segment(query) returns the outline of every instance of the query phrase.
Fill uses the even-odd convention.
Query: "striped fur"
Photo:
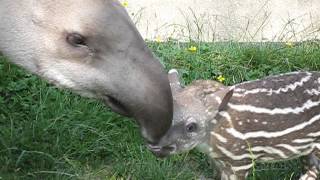
[[[252,160],[261,161],[280,160],[289,159],[309,154],[315,151],[319,151],[320,145],[319,137],[320,133],[320,94],[318,90],[320,89],[320,73],[299,72],[270,77],[257,81],[235,85],[234,94],[226,108],[223,112],[219,112],[215,118],[218,123],[211,123],[212,131],[219,136],[211,135],[208,144],[216,154],[220,154],[225,162],[230,166],[234,174],[242,176],[251,168]],[[229,143],[220,140],[225,138]]]

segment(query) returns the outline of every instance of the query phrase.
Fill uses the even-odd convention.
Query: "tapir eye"
[[[68,34],[66,39],[69,44],[75,47],[84,46],[86,45],[86,38],[80,34],[76,33],[72,33]]]
[[[197,124],[195,123],[190,123],[186,125],[186,131],[189,133],[196,132],[198,128]]]

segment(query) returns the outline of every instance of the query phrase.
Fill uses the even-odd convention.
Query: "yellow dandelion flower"
[[[194,53],[197,51],[197,47],[193,46],[192,46],[188,48],[188,51]]]
[[[294,47],[294,43],[290,42],[288,42],[284,44],[289,48],[293,48]]]
[[[225,81],[225,77],[221,75],[217,77],[217,80],[222,83],[223,82]]]
[[[128,7],[129,6],[129,2],[127,1],[123,1],[122,4],[124,7]]]
[[[155,41],[158,43],[164,42],[163,41],[161,38],[161,37],[158,36]]]

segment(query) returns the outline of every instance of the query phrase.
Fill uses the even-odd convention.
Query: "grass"
[[[99,102],[80,97],[67,91],[58,90],[40,79],[7,62],[4,57],[0,57],[0,179],[109,179],[113,180],[122,179],[196,179],[200,177],[214,177],[214,167],[207,156],[195,151],[171,157],[163,160],[156,159],[144,146],[136,126],[130,119],[124,118],[109,111]],[[295,43],[293,47],[277,43],[237,43],[233,42],[223,43],[181,43],[171,40],[164,43],[149,42],[149,46],[160,59],[167,69],[176,68],[182,73],[183,80],[187,84],[196,79],[215,79],[222,74],[226,79],[225,84],[229,85],[241,82],[260,78],[269,75],[298,70],[320,70],[320,44],[316,42]],[[258,164],[254,171],[255,177],[251,175],[248,179],[276,180],[283,179],[297,179],[302,170],[301,158],[282,163]],[[186,50],[191,46],[197,47],[196,53]]]

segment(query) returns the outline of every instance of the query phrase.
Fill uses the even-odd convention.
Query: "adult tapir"
[[[141,127],[141,134],[148,142],[157,143],[170,127],[172,116],[172,96],[168,79],[163,67],[148,48],[125,10],[117,0],[0,0],[0,51],[14,63],[44,78],[57,86],[70,89],[84,96],[91,97],[103,100],[113,111],[134,118]]]

